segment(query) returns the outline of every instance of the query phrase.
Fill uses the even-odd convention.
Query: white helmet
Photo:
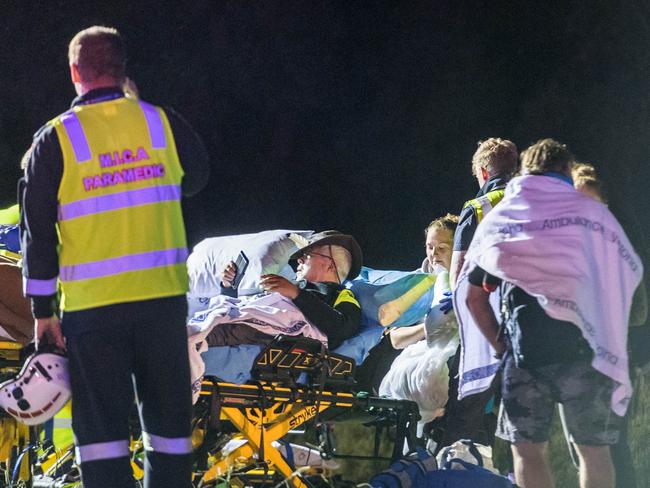
[[[68,359],[58,354],[37,352],[29,357],[18,375],[13,379],[0,384],[0,407],[23,424],[34,425],[40,424],[52,418],[67,402],[71,396],[68,369]]]

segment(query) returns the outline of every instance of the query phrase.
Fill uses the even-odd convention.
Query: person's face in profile
[[[453,235],[449,229],[432,227],[427,231],[426,244],[426,254],[429,261],[432,265],[440,265],[449,270],[451,263]]]
[[[297,280],[305,280],[313,282],[324,281],[333,265],[333,259],[330,254],[329,246],[323,246],[314,248],[303,254],[298,260],[298,264],[296,274]]]

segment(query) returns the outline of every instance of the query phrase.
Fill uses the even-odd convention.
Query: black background
[[[580,160],[595,163],[607,185],[612,208],[622,218],[639,251],[645,254],[649,204],[645,189],[648,180],[650,37],[650,3],[642,0],[549,2],[483,1],[378,2],[206,1],[188,2],[82,2],[4,2],[1,8],[0,79],[0,204],[14,204],[19,160],[39,126],[68,107],[74,95],[67,68],[67,44],[76,31],[94,24],[113,25],[123,34],[129,51],[129,72],[147,101],[176,107],[201,134],[211,155],[212,173],[207,189],[185,203],[191,244],[207,236],[281,228],[339,229],[356,235],[366,253],[366,264],[379,268],[415,268],[423,258],[423,229],[435,216],[455,211],[479,190],[469,168],[477,140],[497,136],[513,139],[521,149],[545,136],[567,143]]]

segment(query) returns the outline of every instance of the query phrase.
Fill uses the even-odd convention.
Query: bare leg
[[[575,445],[580,461],[580,488],[613,488],[615,485],[615,473],[610,453],[609,446],[597,446]]]
[[[547,450],[548,442],[542,443],[520,443],[512,445],[512,450],[514,463],[516,482],[521,488],[554,488],[554,482],[547,457]]]

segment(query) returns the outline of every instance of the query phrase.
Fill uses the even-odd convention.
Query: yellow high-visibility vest
[[[497,204],[504,198],[505,190],[501,189],[491,191],[482,196],[468,201],[463,205],[463,209],[471,205],[476,211],[478,223],[480,223],[484,217]]]
[[[4,209],[0,209],[0,225],[14,225],[19,223],[20,213],[19,204],[14,205]]]
[[[127,97],[77,106],[49,122],[55,128],[63,154],[64,170],[58,193],[59,273],[62,294],[61,309],[74,311],[118,303],[181,295],[188,290],[188,278],[186,269],[187,245],[180,203],[183,172],[167,117],[162,109],[144,102]],[[56,281],[33,281],[41,295],[56,289]]]
[[[68,401],[64,407],[56,414],[52,420],[53,424],[53,436],[52,440],[56,450],[60,451],[68,448],[74,444],[74,435],[72,429],[72,414],[71,401]]]

